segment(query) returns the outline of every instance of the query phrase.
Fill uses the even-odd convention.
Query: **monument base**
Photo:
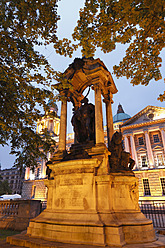
[[[16,245],[17,247],[22,246],[20,247],[39,248],[101,248],[105,246],[100,246],[84,245],[74,244],[62,243],[54,241],[46,240],[43,239],[30,237],[27,235],[18,234],[13,236],[7,237],[7,242],[11,244],[12,245]],[[130,244],[124,245],[124,248],[165,248],[165,236],[159,235],[161,236],[157,236],[157,240],[153,242],[149,243],[135,244]],[[8,244],[5,243],[5,246],[3,242],[3,247],[8,247]],[[114,248],[114,246],[106,246],[106,248]],[[0,244],[1,246],[1,241]],[[14,248],[15,246],[14,247],[12,246]]]
[[[152,222],[148,220],[140,213],[115,213],[108,214],[98,213],[86,213],[84,214],[80,212],[78,213],[73,212],[71,213],[51,212],[45,211],[40,217],[34,221],[31,221],[28,230],[27,234],[32,237],[36,237],[59,242],[66,243],[85,244],[99,246],[117,246],[122,247],[127,244],[132,244],[152,242],[156,240],[155,234],[153,229]],[[49,218],[51,214],[52,218]]]
[[[154,242],[156,238],[151,220],[146,219],[139,209],[138,200],[138,180],[133,174],[128,172],[118,173],[112,173],[108,175],[98,175],[97,172],[103,161],[95,158],[86,159],[67,161],[51,165],[54,180],[45,180],[45,184],[48,188],[48,202],[47,209],[43,211],[40,215],[31,221],[27,230],[27,234],[31,237],[37,237],[58,242],[67,243],[101,246],[114,246],[121,247],[127,244],[137,244],[149,242]]]
[[[126,247],[131,245],[131,248],[136,247],[141,244],[147,247],[155,242],[156,238],[152,223],[152,221],[147,219],[141,212],[138,203],[138,180],[132,172],[101,174],[102,170],[101,167],[106,168],[106,152],[101,158],[95,158],[65,161],[50,165],[52,180],[45,180],[45,184],[48,188],[48,194],[47,209],[43,211],[40,215],[30,221],[25,240],[45,240],[62,244],[62,247],[68,247],[67,244],[71,244],[78,248],[78,245],[83,245],[83,247],[91,246],[100,247]],[[9,237],[8,241],[13,244],[15,238]],[[30,242],[27,247],[40,247],[36,245],[32,246]],[[165,246],[149,246],[152,247],[165,247]],[[54,245],[45,247],[59,247]]]

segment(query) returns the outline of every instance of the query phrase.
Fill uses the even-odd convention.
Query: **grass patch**
[[[0,240],[5,240],[6,238],[6,237],[10,236],[21,233],[18,231],[10,230],[0,229]]]

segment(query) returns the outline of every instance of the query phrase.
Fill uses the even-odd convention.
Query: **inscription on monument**
[[[76,185],[83,185],[83,179],[81,178],[70,178],[72,179],[66,178],[68,179],[60,179],[60,186]]]

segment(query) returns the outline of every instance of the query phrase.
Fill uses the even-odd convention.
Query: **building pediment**
[[[164,120],[165,122],[165,108],[161,107],[152,106],[148,106],[142,110],[125,122],[124,123],[122,126],[124,128],[132,126],[139,126],[147,124],[148,125],[156,123]]]
[[[155,151],[162,150],[164,148],[162,146],[158,145],[156,146],[151,150]]]
[[[139,148],[138,147],[137,152],[145,152],[148,151],[144,148]]]

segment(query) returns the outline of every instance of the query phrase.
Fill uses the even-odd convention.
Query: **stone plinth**
[[[53,180],[45,180],[45,184],[48,188],[48,198],[47,209],[43,211],[40,215],[31,221],[27,230],[27,234],[31,237],[38,237],[58,242],[69,243],[105,246],[117,246],[121,247],[127,244],[131,244],[147,242],[152,242],[156,240],[151,220],[146,219],[139,209],[138,202],[138,179],[132,174],[128,172],[118,173],[112,173],[108,175],[98,175],[97,172],[101,165],[102,161],[96,158],[86,159],[66,161],[51,165],[54,178]]]
[[[105,246],[82,245],[80,244],[75,244],[61,243],[49,240],[45,240],[40,238],[36,238],[30,237],[27,235],[22,234],[18,234],[18,235],[7,237],[7,242],[11,244],[10,246],[3,241],[0,241],[0,247],[16,248],[22,246],[20,247],[38,248],[101,248]],[[165,236],[161,235],[159,236],[157,236],[157,240],[151,243],[131,244],[125,245],[124,248],[145,248],[143,247],[150,248],[165,248]],[[106,246],[106,248],[114,248],[114,246]]]

